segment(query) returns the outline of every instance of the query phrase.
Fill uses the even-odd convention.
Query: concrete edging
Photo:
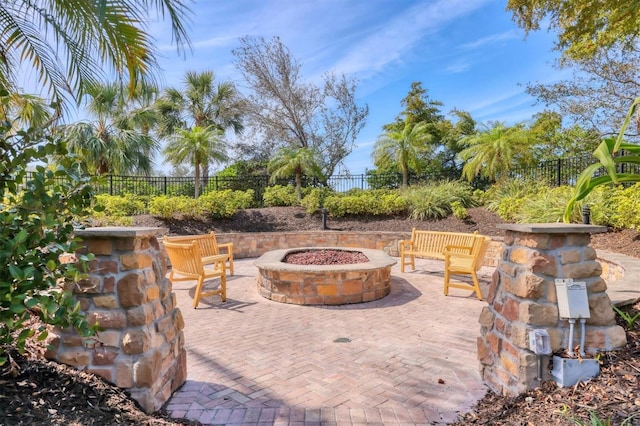
[[[640,275],[640,259],[617,253],[604,250],[596,250],[597,255],[597,259],[601,264],[603,268],[603,277],[607,283],[607,293],[613,305],[622,306],[632,304],[640,299],[640,284],[637,279]]]

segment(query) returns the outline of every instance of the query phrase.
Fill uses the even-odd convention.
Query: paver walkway
[[[254,258],[235,261],[236,275],[228,280],[228,300],[223,304],[218,297],[204,298],[196,311],[191,307],[195,282],[177,282],[174,288],[185,322],[188,378],[184,386],[175,393],[166,407],[173,416],[197,419],[204,424],[322,425],[341,424],[444,424],[454,421],[459,413],[468,411],[487,391],[479,376],[479,363],[476,358],[476,339],[479,334],[478,315],[485,304],[468,291],[452,289],[448,298],[443,295],[442,261],[417,260],[417,271],[401,273],[398,264],[392,268],[392,291],[387,297],[374,302],[336,307],[315,307],[284,304],[262,298],[256,290]],[[480,272],[481,281],[489,283],[493,268],[483,268]]]

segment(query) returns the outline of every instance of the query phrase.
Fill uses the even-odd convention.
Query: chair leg
[[[204,277],[200,276],[198,279],[198,281],[195,292],[193,304],[195,310],[196,309],[198,305],[204,283]]]
[[[475,271],[471,271],[473,272],[471,273],[474,284],[474,290],[478,299],[480,300],[484,300],[483,299],[479,285],[479,281],[477,277],[477,275]]]

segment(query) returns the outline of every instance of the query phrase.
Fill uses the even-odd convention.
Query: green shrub
[[[141,198],[134,195],[114,196],[103,194],[96,196],[96,204],[102,208],[104,215],[112,217],[123,217],[143,213],[145,210],[145,204]]]
[[[240,191],[225,190],[211,192],[201,196],[197,199],[183,196],[173,197],[162,196],[153,198],[149,204],[149,211],[152,215],[164,218],[171,218],[178,215],[189,218],[200,217],[206,215],[216,218],[227,218],[236,213],[238,209],[248,208],[253,201],[253,190]]]
[[[485,206],[506,221],[514,221],[517,214],[521,211],[523,203],[528,196],[543,192],[548,190],[549,186],[540,183],[532,180],[512,180],[491,186],[486,192],[486,197]]]
[[[475,189],[472,194],[472,196],[476,204],[476,205],[481,206],[485,204],[487,199],[486,191],[485,191],[481,189]]]
[[[276,206],[293,206],[298,204],[295,188],[291,185],[285,186],[276,185],[265,188],[263,199],[264,205],[269,207]]]
[[[214,218],[228,218],[234,215],[238,209],[242,209],[250,207],[253,201],[253,190],[249,189],[250,190],[240,191],[227,190],[210,192],[198,198],[199,210],[203,214],[208,215]]]
[[[58,286],[62,282],[76,281],[84,276],[82,271],[92,256],[78,256],[78,263],[60,263],[60,254],[76,252],[80,247],[74,236],[74,223],[77,217],[88,217],[93,192],[89,177],[72,155],[67,152],[63,141],[47,137],[48,129],[32,129],[13,134],[7,124],[0,123],[0,196],[0,266],[0,355],[0,366],[7,361],[6,350],[10,347],[16,348],[20,353],[24,352],[26,341],[37,334],[37,339],[44,339],[47,335],[46,324],[62,327],[74,326],[83,337],[94,334],[97,327],[91,327],[71,294]],[[43,324],[35,329],[24,326],[32,315],[38,316]],[[52,157],[61,158],[55,167],[44,167]],[[26,169],[28,164],[38,164],[29,176]],[[0,94],[0,103],[5,101],[4,95]]]
[[[452,203],[457,202],[462,208],[473,207],[478,203],[474,200],[472,187],[468,183],[460,181],[446,181],[444,182],[414,186],[407,189],[404,194],[408,201],[409,211],[409,216],[413,219],[419,220],[438,219],[449,216],[452,212]]]
[[[616,188],[611,197],[611,204],[615,206],[615,211],[612,215],[612,226],[616,228],[621,228],[640,229],[640,183],[636,183],[635,185],[625,188],[621,187]]]
[[[357,190],[343,195],[336,194],[327,196],[324,201],[324,206],[330,214],[335,217],[341,217],[347,215],[361,215],[365,214],[376,215],[394,215],[404,213],[407,208],[407,200],[396,191],[390,190]]]
[[[612,201],[612,197],[616,189],[614,187],[598,186],[591,191],[585,199],[581,201],[581,205],[588,205],[590,209],[590,223],[595,225],[608,226],[613,226],[613,223],[616,210],[616,206]]]
[[[562,222],[566,206],[573,194],[573,188],[568,186],[542,189],[536,194],[528,194],[519,205],[520,210],[514,213],[514,218],[517,223],[543,223]],[[575,203],[572,216],[572,222],[581,222],[582,215],[581,210],[582,203]]]
[[[201,213],[198,201],[192,197],[182,196],[159,196],[152,199],[149,204],[149,213],[155,216],[167,219],[174,217],[176,215],[181,215],[187,217],[198,217]]]
[[[466,220],[469,216],[468,212],[466,208],[460,201],[455,201],[451,203],[451,209],[454,216],[455,217],[461,220]]]
[[[301,201],[301,205],[306,209],[307,214],[312,214],[320,210],[325,204],[325,199],[329,196],[335,193],[329,188],[324,187],[320,188],[310,188],[307,193]]]

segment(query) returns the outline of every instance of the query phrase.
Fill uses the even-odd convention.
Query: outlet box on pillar
[[[590,312],[587,291],[585,282],[573,282],[573,279],[556,279],[555,284],[557,296],[559,315],[562,318],[575,319],[586,318],[590,318]]]

